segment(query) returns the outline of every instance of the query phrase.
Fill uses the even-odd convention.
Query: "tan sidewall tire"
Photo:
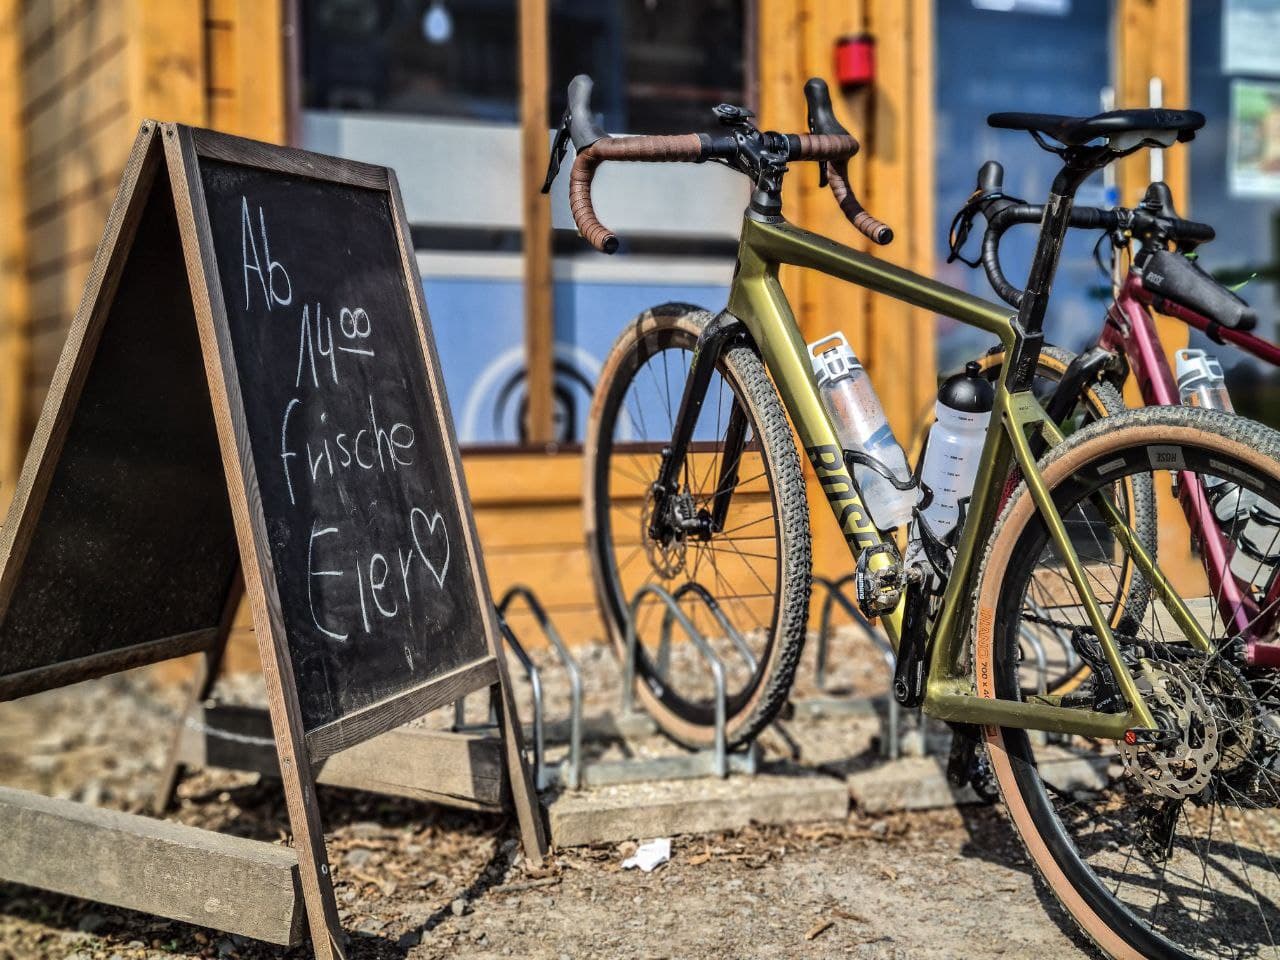
[[[1002,727],[986,727],[984,731],[991,766],[1010,816],[1032,860],[1056,896],[1088,936],[1113,958],[1142,958],[1141,954],[1119,937],[1072,886],[1039,833],[1016,782],[1010,758],[1006,752]],[[973,641],[975,686],[978,696],[995,699],[995,617],[1005,573],[1017,541],[1036,510],[1029,493],[1021,486],[998,524],[984,560],[976,597]],[[1043,477],[1051,490],[1087,462],[1100,459],[1118,450],[1144,443],[1202,445],[1207,432],[1197,427],[1172,427],[1165,423],[1147,424],[1127,422],[1092,438],[1044,467]],[[1215,435],[1215,445],[1280,482],[1280,464],[1254,447]],[[1124,420],[1148,411],[1131,411]]]

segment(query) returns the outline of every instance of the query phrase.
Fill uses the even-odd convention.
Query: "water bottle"
[[[912,477],[905,455],[894,435],[866,372],[842,333],[836,332],[808,345],[810,356],[820,395],[830,415],[842,448],[863,453],[873,458],[903,484],[912,483]],[[873,520],[880,530],[889,530],[909,523],[916,496],[914,485],[901,491],[870,466],[855,463],[853,469],[855,480]]]
[[[1200,349],[1183,349],[1175,352],[1175,372],[1182,405],[1234,412],[1220,363],[1215,357]],[[1220,523],[1230,530],[1238,519],[1242,523],[1256,500],[1253,495],[1221,477],[1202,476],[1201,480],[1208,500]]]
[[[978,363],[970,361],[964,372],[951,377],[940,388],[935,408],[936,419],[930,430],[921,473],[921,483],[931,491],[933,497],[920,512],[935,539],[945,540],[959,524],[961,503],[971,496],[994,403],[994,389],[984,376]]]
[[[1207,499],[1219,523],[1236,546],[1229,566],[1234,576],[1247,586],[1267,587],[1280,563],[1280,515],[1274,505],[1260,502],[1255,494],[1222,477],[1201,475]],[[1175,368],[1181,401],[1185,405],[1234,412],[1220,363],[1215,357],[1200,349],[1183,349],[1175,353]]]
[[[1215,357],[1200,349],[1181,349],[1175,355],[1176,375],[1181,402],[1185,405],[1234,412],[1220,363]]]
[[[1230,562],[1230,570],[1240,582],[1248,586],[1263,589],[1268,588],[1280,563],[1280,516],[1273,505],[1256,501],[1256,497],[1242,528],[1235,529],[1235,549]]]

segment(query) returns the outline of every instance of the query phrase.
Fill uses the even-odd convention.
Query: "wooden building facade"
[[[300,3],[289,0],[0,0],[0,433],[0,504],[13,487],[138,122],[143,116],[185,122],[273,142],[298,140]],[[548,0],[521,0],[513,30],[519,39],[520,160],[510,175],[520,183],[512,215],[520,220],[527,402],[524,446],[464,448],[464,459],[494,594],[519,581],[537,589],[569,639],[600,635],[581,532],[581,456],[571,443],[556,443],[553,428],[554,225],[549,203],[537,193],[545,169],[554,38],[548,38]],[[875,81],[845,95],[837,109],[865,146],[851,167],[867,206],[896,229],[898,240],[876,254],[930,275],[938,267],[935,98],[938,6],[943,0],[747,0],[746,89],[764,127],[798,131],[804,124],[803,80],[812,75],[832,77],[835,42],[858,33],[875,37]],[[836,325],[844,329],[871,371],[894,371],[876,383],[900,436],[908,435],[929,404],[937,383],[934,317],[818,276],[784,276],[805,334],[814,339]],[[1187,100],[1189,0],[1114,0],[1110,7],[1113,80],[1119,105],[1146,105],[1152,77],[1159,77],[1169,104]],[[800,223],[853,243],[852,232],[810,170],[798,169],[789,181],[788,216]],[[813,499],[816,570],[827,575],[848,572],[850,560],[819,496]],[[1131,199],[1146,185],[1144,160],[1133,159],[1121,170],[1121,197]],[[1186,205],[1186,151],[1170,151],[1165,175]],[[1170,329],[1166,345],[1185,344],[1185,330]],[[252,662],[254,647],[242,641],[240,663]]]

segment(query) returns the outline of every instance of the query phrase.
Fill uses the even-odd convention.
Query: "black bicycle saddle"
[[[1205,122],[1204,115],[1196,111],[1161,109],[1127,109],[1106,112],[1087,118],[1050,114],[1007,112],[991,114],[987,122],[993,128],[1022,130],[1046,136],[1068,147],[1078,147],[1098,139],[1116,140],[1116,148],[1127,149],[1145,142],[1151,145],[1168,146],[1174,141],[1168,134],[1174,133],[1178,141],[1190,141]]]

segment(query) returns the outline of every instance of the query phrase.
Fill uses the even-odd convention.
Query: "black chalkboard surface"
[[[304,723],[312,730],[487,654],[486,638],[450,468],[450,446],[440,427],[402,264],[387,192],[202,158],[200,174],[288,642]]]
[[[73,324],[10,513],[0,534],[0,700],[88,677],[208,648],[218,643],[220,623],[239,559],[187,279],[181,269],[179,232],[168,183],[154,175],[161,151],[154,145],[139,152],[125,177],[145,179],[137,191],[125,191],[113,209],[108,239],[91,275],[86,300]]]

